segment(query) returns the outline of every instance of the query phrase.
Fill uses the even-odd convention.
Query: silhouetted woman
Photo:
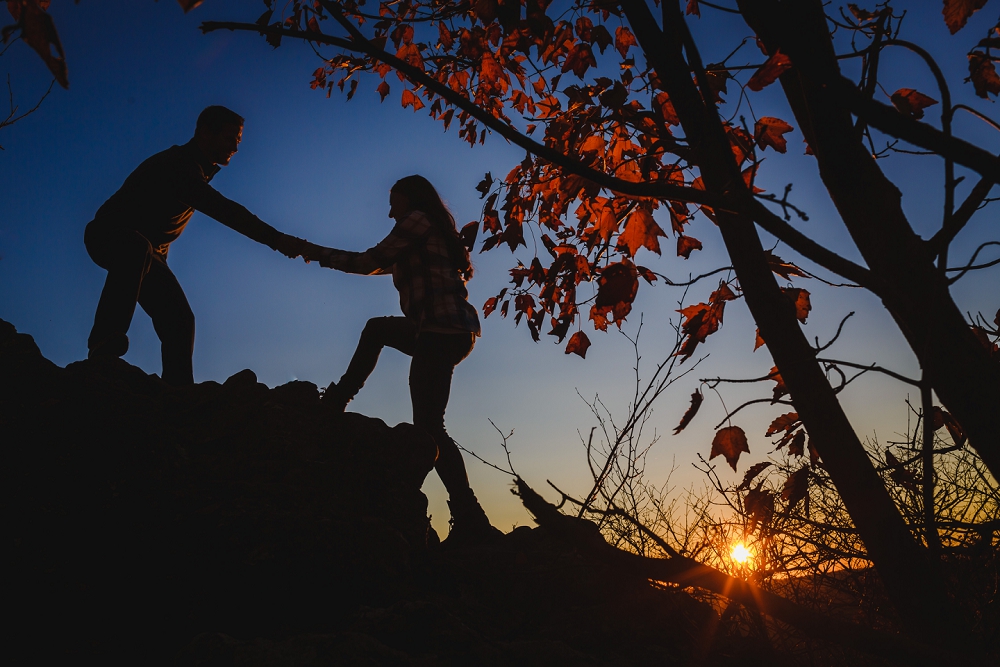
[[[341,379],[327,387],[323,401],[333,409],[341,413],[373,372],[382,348],[388,345],[412,357],[409,380],[414,423],[432,435],[439,449],[435,467],[448,493],[453,525],[449,537],[459,541],[477,541],[497,534],[472,491],[460,450],[445,429],[444,417],[454,368],[470,353],[481,330],[477,312],[469,302],[465,283],[473,274],[469,253],[462,241],[453,217],[430,182],[420,175],[401,178],[391,189],[389,216],[396,221],[392,230],[379,244],[362,253],[325,249],[310,257],[325,266],[349,273],[368,275],[391,274],[399,294],[403,317],[376,317],[367,322],[351,362]]]

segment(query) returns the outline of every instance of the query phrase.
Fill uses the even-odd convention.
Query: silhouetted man
[[[172,147],[145,160],[129,176],[119,190],[100,207],[94,220],[87,225],[84,240],[90,257],[108,272],[88,342],[89,358],[118,358],[128,350],[128,332],[137,302],[150,317],[161,343],[162,378],[172,385],[193,384],[192,359],[194,340],[194,317],[181,286],[167,265],[168,246],[180,235],[196,209],[234,230],[290,257],[297,257],[300,240],[278,232],[239,204],[224,197],[208,184],[212,178],[235,154],[241,141],[244,118],[223,106],[209,106],[198,117],[194,138],[184,145]]]

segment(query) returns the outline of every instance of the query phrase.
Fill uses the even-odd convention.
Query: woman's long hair
[[[449,255],[463,279],[468,280],[472,278],[473,272],[470,255],[458,231],[454,218],[432,184],[421,175],[411,175],[398,180],[390,190],[405,197],[410,209],[423,212],[444,236]]]

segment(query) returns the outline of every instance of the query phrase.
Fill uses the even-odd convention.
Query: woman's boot
[[[443,547],[468,546],[489,543],[503,536],[503,533],[492,525],[471,488],[452,495],[448,502],[452,517],[451,522],[451,529],[447,537],[442,543]]]

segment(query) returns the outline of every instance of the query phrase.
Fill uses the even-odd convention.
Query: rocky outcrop
[[[7,651],[24,663],[58,664],[87,659],[108,664],[251,665],[577,665],[728,664],[734,641],[744,654],[754,640],[705,641],[719,616],[680,590],[649,586],[648,580],[593,563],[542,529],[520,528],[489,545],[443,550],[429,524],[421,484],[433,465],[436,449],[426,435],[407,423],[392,427],[360,414],[325,414],[315,385],[297,381],[269,390],[248,369],[226,380],[177,389],[122,361],[73,363],[62,369],[43,358],[33,340],[0,320],[0,451],[2,455],[6,608],[15,610]]]

